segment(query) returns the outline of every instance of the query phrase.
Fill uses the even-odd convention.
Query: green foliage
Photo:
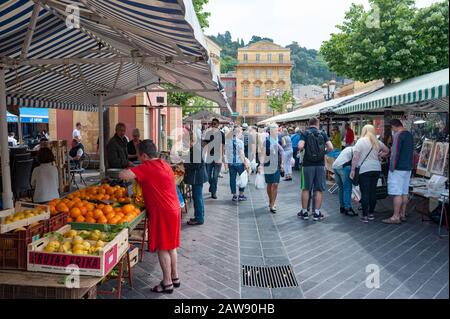
[[[254,34],[248,44],[249,45],[250,45],[257,42],[262,41],[274,42],[273,39],[264,37],[256,36]]]
[[[237,59],[233,57],[229,56],[224,56],[226,57],[221,58],[221,73],[226,73],[230,71],[235,70],[236,66],[238,63]]]
[[[211,13],[203,11],[203,7],[210,1],[208,0],[193,0],[193,5],[199,21],[200,25],[203,29],[209,27],[209,22],[208,20],[211,14]]]
[[[204,109],[209,109],[213,107],[214,107],[214,103],[202,97],[196,96],[192,96],[188,101],[187,105],[183,107],[183,117],[187,115],[190,115],[198,112]]]
[[[444,68],[448,66],[448,2],[437,3],[427,8],[421,9],[415,8],[413,0],[370,0],[372,8],[366,12],[362,5],[352,5],[346,15],[343,24],[337,26],[340,32],[332,35],[330,39],[322,44],[321,51],[331,70],[341,75],[357,80],[365,82],[378,79],[383,79],[388,83],[397,78],[405,79]]]
[[[287,109],[287,107],[291,105],[291,106],[295,104],[295,99],[291,91],[285,91],[279,96],[273,95],[275,96],[269,96],[268,98],[269,106],[275,111],[282,113]]]

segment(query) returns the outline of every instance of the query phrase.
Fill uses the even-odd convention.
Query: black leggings
[[[369,171],[359,175],[359,182],[361,194],[361,205],[362,203],[363,216],[366,217],[370,214],[373,214],[374,212],[377,200],[376,188],[380,175],[380,171]]]

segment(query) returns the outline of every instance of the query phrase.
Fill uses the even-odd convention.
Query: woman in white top
[[[361,221],[367,224],[369,220],[375,220],[374,213],[377,199],[376,196],[376,189],[381,171],[381,164],[380,159],[387,156],[389,153],[389,149],[381,142],[377,140],[375,128],[371,125],[365,125],[362,131],[361,137],[353,148],[353,152],[352,169],[350,174],[350,178],[353,179],[355,175],[355,171],[356,167],[359,167],[359,185],[361,193],[361,201],[363,214]]]
[[[41,166],[34,168],[31,179],[31,184],[34,190],[33,202],[37,203],[44,203],[52,200],[59,197],[58,186],[59,185],[57,168],[53,164],[55,158],[52,152],[49,148],[44,147],[39,150],[38,155],[38,160]]]

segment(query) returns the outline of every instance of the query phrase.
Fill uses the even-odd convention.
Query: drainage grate
[[[297,281],[291,265],[273,266],[260,266],[242,265],[242,280],[243,286],[253,287],[268,288],[277,288],[298,287],[298,283]]]

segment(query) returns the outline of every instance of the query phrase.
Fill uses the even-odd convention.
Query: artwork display
[[[430,140],[428,140],[423,143],[419,159],[419,161],[417,169],[421,170],[426,172],[429,171],[431,164],[432,154],[434,142]]]
[[[437,142],[435,145],[433,154],[432,158],[432,162],[430,172],[434,174],[443,175],[445,171],[446,164],[448,151],[449,149],[449,144],[447,143]]]

